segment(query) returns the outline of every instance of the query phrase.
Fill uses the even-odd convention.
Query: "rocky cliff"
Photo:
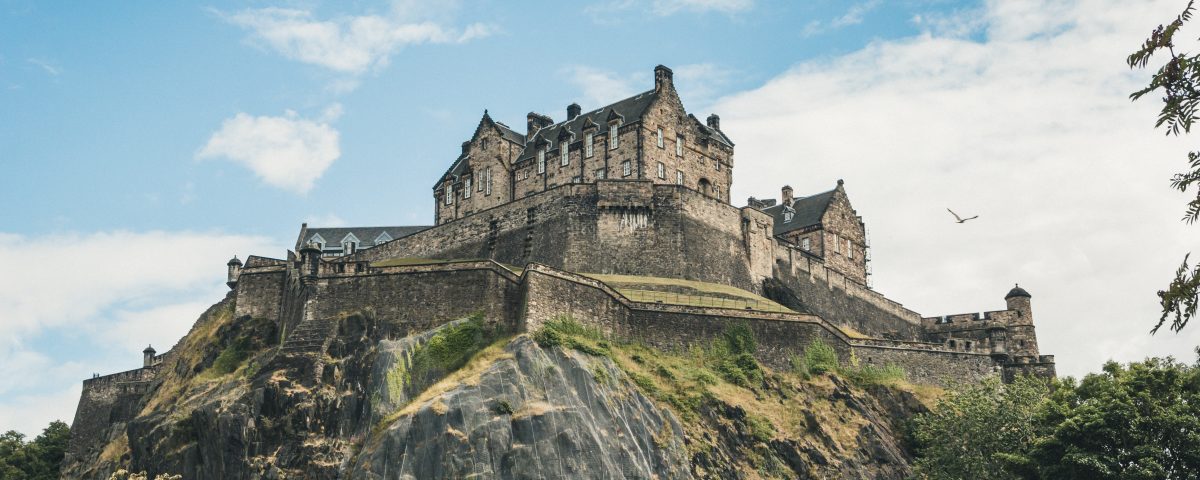
[[[569,323],[532,335],[516,335],[480,314],[417,333],[375,320],[370,312],[347,312],[336,318],[302,323],[294,333],[282,332],[271,322],[234,317],[231,298],[211,308],[167,357],[149,391],[128,408],[137,414],[97,436],[96,446],[68,457],[64,470],[66,478],[106,478],[115,469],[221,479],[340,478],[905,478],[911,457],[901,441],[900,424],[923,407],[919,389],[892,385],[863,388],[828,373],[807,378],[791,372],[769,372],[715,345],[684,352],[665,352],[608,338]]]

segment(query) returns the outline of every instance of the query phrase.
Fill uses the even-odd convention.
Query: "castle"
[[[434,226],[339,228],[301,227],[295,246],[281,259],[253,256],[227,264],[235,318],[270,319],[286,334],[279,346],[280,357],[303,358],[318,372],[337,317],[351,311],[366,312],[402,331],[417,332],[478,312],[516,331],[534,331],[545,321],[567,315],[612,335],[670,349],[706,342],[734,323],[748,324],[759,340],[758,357],[764,364],[783,369],[816,338],[834,347],[843,361],[902,366],[913,381],[943,384],[972,381],[997,373],[1007,381],[1019,374],[1054,376],[1054,357],[1038,352],[1030,294],[1018,286],[1007,292],[1005,309],[978,313],[924,317],[868,287],[870,253],[863,220],[852,207],[843,181],[829,191],[799,198],[785,185],[778,200],[750,199],[747,206],[733,207],[729,195],[734,165],[734,144],[713,114],[703,122],[686,111],[674,87],[671,69],[657,66],[652,89],[584,114],[579,104],[569,105],[563,122],[531,112],[523,135],[485,113],[459,154],[431,191],[435,199]],[[135,416],[134,404],[153,387],[157,372],[172,356],[146,349],[143,368],[86,380],[73,427],[72,456],[95,447],[97,429]]]

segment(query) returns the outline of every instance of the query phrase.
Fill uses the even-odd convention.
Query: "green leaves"
[[[70,434],[68,425],[60,421],[53,421],[44,429],[42,434],[26,444],[24,435],[15,431],[9,431],[0,436],[0,478],[16,480],[52,480],[57,479]]]

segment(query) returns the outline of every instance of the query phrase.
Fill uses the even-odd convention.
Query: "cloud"
[[[339,132],[329,124],[341,115],[341,106],[336,104],[328,108],[317,120],[308,120],[300,117],[294,111],[287,111],[283,117],[256,116],[240,113],[224,121],[220,129],[211,136],[206,144],[195,156],[200,159],[225,158],[248,168],[269,185],[303,194],[308,192],[329,167],[340,155]]]
[[[1056,354],[1061,373],[1076,375],[1097,370],[1109,357],[1126,362],[1152,355],[1174,354],[1189,361],[1200,338],[1200,326],[1189,327],[1183,334],[1147,335],[1159,312],[1154,292],[1163,288],[1200,231],[1178,222],[1187,197],[1169,189],[1170,174],[1185,167],[1189,140],[1168,138],[1152,128],[1158,107],[1151,101],[1130,103],[1128,94],[1149,80],[1148,72],[1130,72],[1123,57],[1139,46],[1152,27],[1178,14],[1178,1],[1134,2],[1080,0],[1067,2],[989,2],[978,13],[982,23],[962,15],[942,18],[945,24],[910,38],[875,42],[855,53],[797,65],[759,88],[722,99],[715,108],[723,116],[723,128],[738,145],[738,181],[734,185],[734,198],[777,196],[783,182],[808,195],[827,190],[843,177],[852,202],[870,228],[875,288],[925,315],[1002,309],[1004,293],[1017,281],[1032,293],[1042,353]],[[952,223],[945,207],[981,218],[963,225]],[[960,34],[973,29],[973,40]]]
[[[603,106],[652,88],[653,84],[652,72],[648,70],[631,73],[620,73],[585,65],[572,65],[561,69],[560,74],[579,89],[582,96],[581,103],[586,111]],[[674,82],[684,100],[690,105],[696,107],[707,106],[717,94],[733,77],[735,71],[710,63],[698,63],[671,67],[674,74]]]
[[[140,366],[140,351],[150,342],[162,353],[184,335],[202,311],[225,295],[225,262],[235,254],[282,252],[283,248],[262,237],[201,232],[117,231],[30,236],[0,232],[0,242],[21,247],[0,250],[0,259],[7,271],[21,274],[0,276],[0,357],[0,421],[0,430],[14,429],[34,435],[52,419],[71,421],[81,381],[93,373],[110,373]]]
[[[40,68],[48,74],[52,76],[59,76],[62,72],[62,68],[54,63],[48,60],[36,58],[30,58],[26,61]]]
[[[593,67],[580,65],[575,65],[562,68],[561,72],[569,81],[581,90],[582,97],[580,102],[586,111],[599,107],[630,96],[637,92],[639,83],[645,86],[646,79],[650,78],[648,74],[642,76],[642,78],[636,75],[621,75],[614,72]]]
[[[308,10],[277,8],[247,9],[233,14],[219,14],[228,22],[251,31],[253,41],[288,58],[343,73],[360,74],[373,67],[381,67],[387,64],[390,56],[406,46],[428,43],[461,43],[488,36],[496,32],[495,26],[479,23],[471,24],[460,31],[431,21],[409,21],[397,15],[377,15],[343,16],[327,20],[319,20]]]
[[[875,9],[881,4],[880,0],[868,0],[863,2],[852,4],[843,15],[832,19],[827,22],[816,20],[808,22],[801,31],[801,35],[805,37],[810,37],[841,28],[862,23],[865,15]]]
[[[306,216],[304,222],[312,227],[319,228],[330,228],[343,227],[347,225],[344,219],[333,213],[327,213],[322,215],[312,215]]]
[[[645,11],[658,16],[668,16],[683,12],[694,13],[700,13],[715,12],[729,15],[750,9],[754,4],[754,0],[612,0],[590,5],[584,8],[584,12],[592,16],[594,20],[606,23],[609,16],[634,11]]]

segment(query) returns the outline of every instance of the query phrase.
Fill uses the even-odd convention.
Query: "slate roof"
[[[327,228],[307,228],[306,237],[299,239],[298,244],[302,245],[308,242],[314,234],[319,234],[326,242],[325,250],[341,251],[341,240],[348,234],[352,233],[361,241],[360,248],[367,248],[375,246],[374,240],[381,234],[385,232],[394,240],[403,237],[428,229],[431,226],[381,226],[377,227],[349,227]]]
[[[1025,290],[1017,285],[1005,296],[1005,300],[1014,297],[1026,297],[1031,298],[1031,295]]]
[[[766,208],[762,210],[774,217],[774,235],[780,235],[795,230],[814,225],[819,224],[822,217],[828,208],[834,195],[836,189],[806,197],[794,199],[791,207],[794,211],[792,222],[784,223],[785,206],[781,204]]]
[[[526,145],[524,150],[514,163],[518,163],[535,157],[540,140],[550,141],[557,147],[560,138],[569,138],[572,143],[583,140],[584,136],[584,128],[593,125],[597,126],[597,133],[606,132],[609,119],[614,116],[622,118],[622,124],[639,120],[658,96],[656,91],[652,89],[595,110],[583,113],[574,119],[557,123],[540,129]]]

